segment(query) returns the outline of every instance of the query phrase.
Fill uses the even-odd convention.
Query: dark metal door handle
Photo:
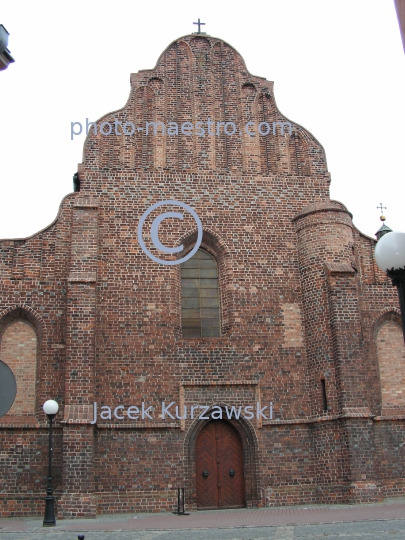
[[[229,475],[232,479],[233,478],[235,474],[235,470],[232,468],[230,468],[229,471]]]
[[[202,474],[203,477],[206,478],[209,476],[209,471],[206,469],[204,469],[201,474]]]

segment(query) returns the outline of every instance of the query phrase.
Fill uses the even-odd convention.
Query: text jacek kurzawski
[[[273,401],[263,407],[258,401],[256,404],[248,406],[237,406],[195,405],[178,407],[175,402],[168,403],[162,402],[160,414],[155,415],[156,411],[155,407],[147,406],[143,401],[140,406],[129,406],[119,405],[115,407],[104,405],[99,408],[97,402],[93,403],[93,420],[90,424],[96,424],[98,417],[102,420],[124,420],[127,418],[130,420],[160,419],[158,420],[192,419],[207,420],[212,419],[216,420],[221,419],[237,419],[242,418],[248,420],[256,419],[273,420]]]

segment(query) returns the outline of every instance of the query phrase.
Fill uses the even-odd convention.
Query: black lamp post
[[[47,495],[45,501],[45,514],[43,524],[43,526],[55,526],[56,523],[54,509],[54,500],[52,482],[52,422],[59,409],[57,402],[53,400],[47,400],[43,406],[43,409],[49,420],[49,451],[48,456],[49,460],[48,465],[48,472]]]
[[[401,314],[403,334],[405,342],[405,233],[393,231],[383,235],[378,241],[375,248],[375,257],[377,264],[381,270],[385,271],[387,275],[391,278],[393,286],[398,288],[399,301]]]

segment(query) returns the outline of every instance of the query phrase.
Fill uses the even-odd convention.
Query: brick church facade
[[[76,180],[76,190],[63,199],[55,222],[30,238],[0,241],[0,359],[12,369],[18,385],[15,403],[0,420],[1,515],[42,514],[46,487],[48,426],[41,404],[54,398],[60,405],[54,428],[54,481],[58,517],[91,516],[106,512],[171,511],[176,506],[176,487],[185,487],[187,509],[374,501],[405,494],[405,354],[396,289],[373,261],[375,241],[355,228],[346,206],[329,198],[330,179],[324,149],[309,131],[284,117],[276,106],[272,82],[249,73],[240,54],[223,40],[195,33],[175,40],[161,55],[154,69],[132,74],[129,100],[122,109],[106,115],[90,129]],[[197,253],[183,264],[159,264],[147,256],[137,240],[139,218],[159,201],[179,201],[194,209],[202,222],[202,242]],[[193,249],[198,235],[195,220],[185,211],[183,220],[165,219],[159,226],[159,240],[166,246],[183,246],[183,251],[161,256],[174,263]],[[147,229],[161,210],[152,210],[143,227],[145,244],[157,256]],[[189,132],[200,121],[205,135]],[[207,120],[214,122],[210,135]],[[174,204],[168,210],[183,210]]]

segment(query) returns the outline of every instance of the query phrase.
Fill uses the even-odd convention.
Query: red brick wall
[[[42,515],[44,511],[44,499],[46,494],[48,467],[48,430],[45,425],[36,429],[23,429],[13,426],[1,430],[0,458],[2,485],[0,496],[0,515],[5,516]],[[54,494],[58,502],[62,489],[62,471],[61,467],[62,447],[62,429],[56,428],[53,435],[53,480]]]

